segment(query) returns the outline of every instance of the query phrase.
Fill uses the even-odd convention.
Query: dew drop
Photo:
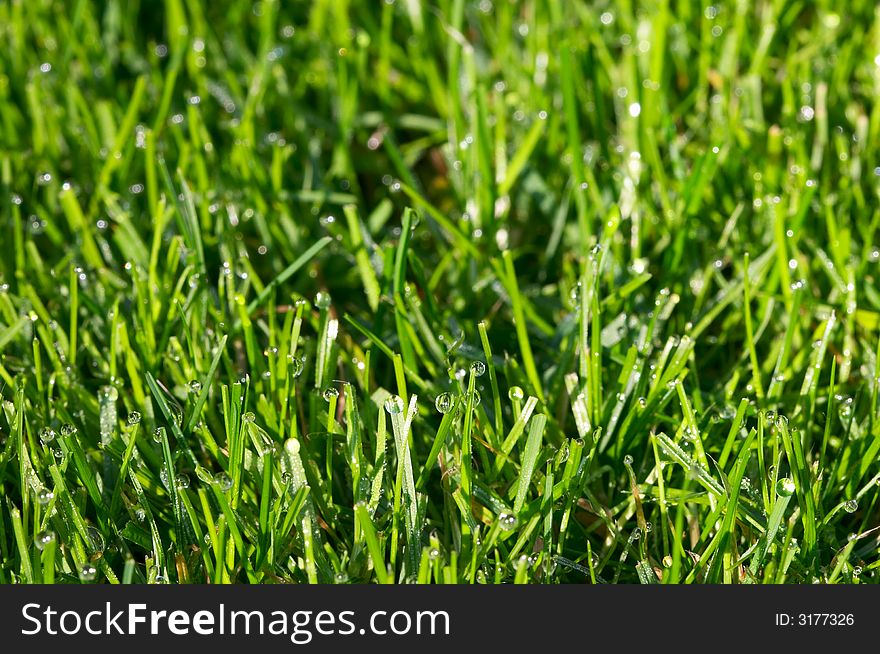
[[[56,536],[54,532],[47,530],[46,531],[42,531],[37,534],[35,542],[36,547],[41,551],[56,540]]]
[[[96,568],[90,564],[85,564],[80,568],[79,575],[80,580],[85,582],[89,582],[94,580],[96,576],[97,572]]]
[[[45,506],[51,502],[54,497],[54,493],[46,488],[41,488],[37,493],[37,499],[40,504]]]
[[[510,400],[522,400],[524,397],[524,392],[522,388],[518,386],[512,386],[509,390],[508,395]]]
[[[569,441],[566,440],[561,447],[557,456],[558,465],[567,462],[570,455],[570,448]]]
[[[325,401],[329,403],[333,400],[338,397],[339,393],[338,389],[332,386],[324,389],[322,394]]]
[[[298,377],[302,374],[304,367],[304,363],[303,359],[294,357],[290,357],[289,362],[293,376]]]
[[[198,394],[201,390],[202,386],[200,381],[194,379],[189,382],[187,386],[190,393],[194,394]]]
[[[232,488],[233,482],[230,476],[226,472],[222,472],[217,474],[214,478],[214,482],[220,487],[223,492],[228,491]]]
[[[177,488],[182,489],[188,489],[190,485],[190,479],[185,473],[181,473],[176,476],[175,481]]]
[[[100,399],[104,401],[110,402],[118,400],[118,392],[115,386],[110,385],[106,385],[101,388],[100,393]]]
[[[481,361],[474,361],[470,366],[471,372],[477,377],[482,376],[485,372],[486,368],[485,364]]]
[[[314,305],[320,309],[326,309],[330,306],[331,302],[331,298],[329,294],[320,290],[316,295],[314,299]]]
[[[499,527],[504,531],[512,531],[516,527],[517,523],[517,519],[514,515],[506,513],[499,513],[498,519]]]
[[[397,395],[392,395],[386,399],[384,403],[384,407],[389,414],[399,414],[403,412],[404,408],[404,401]]]
[[[256,418],[254,413],[252,412],[247,412],[243,414],[242,419],[244,423],[254,423]]]
[[[40,432],[39,436],[40,440],[43,444],[47,444],[51,442],[55,439],[56,435],[55,430],[48,426],[43,428]]]
[[[128,415],[127,420],[127,425],[132,426],[139,424],[141,420],[141,416],[140,412],[136,411],[131,411]]]
[[[631,466],[633,463],[633,457],[630,455],[625,455],[623,459],[623,462],[625,466]]]
[[[438,412],[442,414],[446,414],[454,407],[455,401],[452,394],[445,392],[438,395],[435,401],[435,407]]]
[[[102,552],[105,548],[105,541],[103,536],[99,530],[93,526],[89,526],[86,531],[87,537],[87,545],[92,553]]]
[[[843,506],[845,511],[849,513],[854,513],[858,508],[858,503],[856,499],[852,499],[845,502]]]
[[[781,497],[789,497],[793,495],[796,489],[795,485],[792,479],[786,477],[779,480],[776,485],[776,492]]]

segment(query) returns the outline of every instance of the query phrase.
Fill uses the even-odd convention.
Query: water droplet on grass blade
[[[453,395],[449,393],[442,393],[435,399],[435,407],[438,412],[442,414],[446,414],[453,408],[455,403]]]
[[[232,487],[233,481],[229,475],[225,472],[221,472],[214,476],[214,483],[218,485],[222,491],[229,491]]]
[[[392,395],[386,399],[384,403],[384,407],[389,414],[398,414],[404,411],[404,401],[397,395]]]
[[[89,526],[86,531],[87,536],[87,540],[86,544],[92,553],[104,552],[105,547],[105,541],[103,536],[99,530],[92,526]]]
[[[515,528],[517,523],[517,519],[514,515],[506,513],[501,513],[498,517],[499,528],[504,531],[510,531]]]
[[[518,386],[512,386],[509,390],[508,395],[510,400],[522,400],[524,397],[524,392],[522,388]]]
[[[43,444],[47,444],[51,442],[55,439],[56,435],[55,431],[50,427],[44,427],[40,432],[39,436],[40,440]]]
[[[288,360],[291,368],[292,373],[294,377],[299,377],[303,371],[304,365],[304,361],[300,358],[289,356]]]
[[[197,380],[191,380],[188,384],[188,389],[190,393],[197,394],[201,391],[202,387],[201,382]]]
[[[41,488],[37,493],[37,499],[40,505],[46,505],[50,503],[54,497],[54,493],[46,488]]]
[[[56,541],[56,536],[54,532],[47,530],[38,533],[35,540],[35,544],[38,549],[42,551],[45,547],[52,543]]]
[[[77,433],[77,428],[73,425],[69,423],[66,423],[61,426],[60,432],[62,437],[69,437]]]
[[[99,398],[103,401],[111,402],[118,400],[118,391],[114,386],[110,385],[106,385],[101,388]]]
[[[314,305],[320,309],[325,309],[329,307],[331,303],[331,297],[327,292],[319,291],[316,295],[314,299]]]
[[[334,399],[338,397],[339,393],[338,389],[334,387],[328,387],[324,389],[322,394],[325,401],[330,402]]]
[[[478,377],[483,375],[485,373],[486,367],[484,363],[480,361],[475,361],[470,365],[470,369],[473,374]]]
[[[85,564],[80,568],[79,575],[80,580],[84,582],[89,582],[94,580],[96,576],[97,572],[96,568],[90,564]]]
[[[791,497],[795,492],[796,488],[792,479],[786,477],[779,480],[776,485],[776,492],[781,497]]]
[[[181,489],[185,489],[189,488],[190,484],[189,477],[185,474],[181,473],[176,476],[175,480],[177,488]]]
[[[252,412],[247,412],[243,414],[242,419],[244,423],[254,423],[255,421],[255,414]]]
[[[141,420],[141,416],[140,412],[136,411],[131,411],[127,418],[127,425],[132,426],[139,424]]]
[[[845,511],[849,513],[854,513],[858,508],[858,503],[856,499],[852,499],[845,502],[843,506]]]
[[[569,440],[564,441],[557,454],[556,459],[557,465],[561,465],[567,461],[570,455],[570,449]]]

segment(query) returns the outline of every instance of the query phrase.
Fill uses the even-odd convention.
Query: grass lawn
[[[0,4],[0,461],[0,583],[872,583],[877,578],[880,506],[880,233],[880,12],[868,0],[726,2],[511,0],[122,1],[9,0]]]

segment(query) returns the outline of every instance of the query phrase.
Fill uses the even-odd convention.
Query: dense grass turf
[[[862,583],[876,580],[880,436],[878,396],[880,119],[880,27],[873,2],[800,2],[596,2],[482,0],[317,2],[71,1],[66,12],[47,0],[0,3],[0,185],[0,582],[217,582]]]

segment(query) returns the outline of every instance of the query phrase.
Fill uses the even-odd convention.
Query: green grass
[[[0,477],[0,583],[816,583],[868,583],[877,579],[880,466],[880,234],[880,112],[880,24],[874,3],[760,1],[756,3],[506,1],[366,2],[71,2],[64,12],[48,0],[0,3]]]

